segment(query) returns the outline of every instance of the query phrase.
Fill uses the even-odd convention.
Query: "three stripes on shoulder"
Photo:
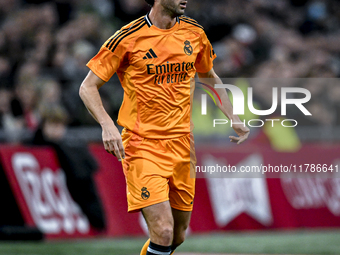
[[[113,52],[114,52],[116,48],[122,40],[128,36],[129,35],[137,31],[143,27],[146,23],[144,17],[141,17],[132,25],[129,27],[125,28],[121,30],[113,36],[111,38],[107,44],[106,45],[107,48]]]
[[[110,39],[106,45],[107,48],[113,52],[114,52],[119,43],[125,38],[129,35],[139,30],[145,25],[147,24],[145,18],[146,17],[142,17],[138,19],[137,19],[135,23],[129,27],[125,28],[121,30],[110,38]],[[180,15],[179,20],[197,27],[204,29],[201,25],[199,25],[197,21],[186,16],[181,16]],[[149,58],[157,58],[157,55],[150,49],[149,51],[143,59]]]
[[[204,30],[203,26],[202,26],[195,20],[187,16],[183,15],[179,17],[179,20],[187,23],[200,28]]]

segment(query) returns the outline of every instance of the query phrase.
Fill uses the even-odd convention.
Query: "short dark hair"
[[[154,4],[154,0],[144,0],[151,6],[155,5]]]

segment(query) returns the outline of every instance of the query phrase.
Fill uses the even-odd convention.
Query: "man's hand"
[[[117,157],[118,161],[120,161],[125,158],[125,154],[120,133],[116,126],[115,126],[112,121],[111,123],[102,125],[102,136],[103,142],[105,149],[107,152],[112,154]]]
[[[235,143],[240,144],[245,141],[248,137],[250,133],[250,129],[242,124],[233,124],[232,126],[235,132],[237,133],[238,137],[233,136],[229,136],[231,142]]]

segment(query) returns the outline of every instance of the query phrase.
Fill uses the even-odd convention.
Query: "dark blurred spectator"
[[[58,19],[59,25],[61,25],[65,23],[71,18],[73,10],[74,10],[72,3],[75,1],[65,0],[25,0],[23,1],[29,4],[41,4],[49,2],[54,4],[55,6],[55,8],[58,14]]]
[[[128,22],[128,23],[135,19],[136,19],[144,15],[148,12],[149,8],[146,4],[144,0],[112,0],[114,4],[115,9],[114,14],[115,16],[124,22]]]
[[[0,79],[1,83],[0,87],[3,88],[8,88],[10,87],[12,82],[11,71],[11,64],[9,60],[7,58],[3,57],[0,56]],[[0,43],[1,45],[1,41]]]
[[[15,143],[16,142],[20,142],[24,126],[24,120],[21,116],[23,114],[16,114],[16,110],[12,100],[12,92],[5,88],[0,88],[0,127],[4,132],[4,137],[2,141]]]
[[[22,112],[25,124],[25,127],[32,131],[36,130],[40,122],[40,114],[38,109],[39,91],[37,86],[33,81],[29,81],[27,82],[18,84],[16,88],[16,95],[18,99],[18,104],[19,102],[18,108],[22,107]]]
[[[335,120],[335,125],[340,126],[340,88],[339,84],[333,84],[328,90],[328,98],[330,101],[334,106],[334,111],[335,111],[334,115],[336,119]]]
[[[65,171],[67,185],[71,195],[87,216],[92,226],[99,230],[103,230],[105,227],[105,221],[102,207],[93,178],[93,176],[98,167],[97,163],[88,149],[86,144],[80,141],[76,142],[70,142],[65,139],[68,118],[66,112],[61,106],[55,105],[45,106],[45,107],[42,113],[42,122],[33,139],[33,144],[38,145],[45,145],[52,146],[56,151],[61,167]]]

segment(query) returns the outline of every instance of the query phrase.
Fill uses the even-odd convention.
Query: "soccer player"
[[[190,177],[190,169],[194,169],[195,159],[190,124],[190,103],[193,79],[198,72],[199,78],[209,78],[210,85],[222,83],[213,70],[214,51],[202,27],[194,20],[183,15],[187,5],[187,0],[145,0],[152,8],[148,14],[123,27],[104,43],[97,55],[91,59],[87,65],[90,69],[80,88],[80,96],[89,111],[102,127],[102,137],[105,149],[121,160],[127,185],[128,212],[141,211],[148,226],[150,238],[142,249],[141,254],[156,254],[169,255],[184,241],[185,231],[188,227],[193,206],[195,179]],[[121,134],[103,107],[98,90],[116,72],[124,90],[124,96],[118,118],[118,124],[124,127]],[[240,124],[240,119],[232,113],[232,107],[225,89],[216,89],[222,101],[218,105],[224,114],[235,123],[233,127],[238,136],[229,136],[230,140],[239,144],[246,140],[249,134],[249,129]]]

